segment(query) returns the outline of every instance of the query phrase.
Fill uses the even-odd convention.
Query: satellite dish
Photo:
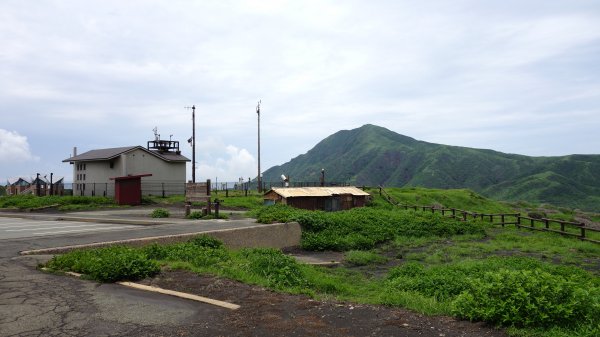
[[[282,180],[285,181],[287,180],[287,177],[286,176],[282,174],[281,177]]]

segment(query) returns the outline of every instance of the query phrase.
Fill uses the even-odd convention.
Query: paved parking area
[[[140,227],[133,225],[116,224],[69,221],[50,221],[14,218],[0,218],[0,240],[44,236],[84,233],[89,233],[113,231],[136,229]]]

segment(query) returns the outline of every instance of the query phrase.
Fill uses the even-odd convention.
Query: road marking
[[[58,226],[50,226],[52,227],[44,226],[36,226],[36,228],[20,229],[8,229],[4,231],[8,232],[29,231],[31,231],[43,229],[49,229],[47,230],[53,229],[68,228],[87,227],[91,227],[98,226],[95,224],[83,224],[79,225],[75,224],[76,225]],[[59,225],[61,224],[60,222]],[[38,228],[41,227],[43,228]]]
[[[51,223],[51,221],[32,221],[28,222],[24,221],[22,222],[18,222],[2,223],[0,220],[0,227],[4,228],[5,227],[13,227],[23,225],[38,224],[43,223],[41,224]]]
[[[118,230],[132,228],[139,228],[136,226],[121,226],[117,227],[97,227],[89,229],[67,230],[59,231],[43,232],[39,232],[33,233],[31,234],[38,235],[57,234],[73,232],[97,231],[105,231]]]

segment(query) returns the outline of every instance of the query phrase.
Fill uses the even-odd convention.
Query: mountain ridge
[[[367,124],[355,129],[339,131],[318,142],[313,148],[281,165],[274,166],[264,172],[262,181],[278,181],[281,174],[289,175],[292,181],[320,181],[321,168],[325,168],[326,181],[345,182],[358,185],[406,187],[416,186],[434,188],[468,188],[491,198],[505,200],[523,200],[600,211],[600,155],[579,154],[551,157],[537,157],[505,153],[489,149],[480,149],[431,143],[415,139],[372,124]]]

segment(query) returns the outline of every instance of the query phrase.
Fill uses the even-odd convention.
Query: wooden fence
[[[519,213],[503,213],[491,214],[474,212],[453,208],[448,208],[432,206],[403,204],[397,201],[384,190],[383,187],[379,186],[379,192],[382,197],[391,204],[400,208],[427,211],[434,213],[438,212],[445,216],[463,221],[470,219],[480,219],[484,221],[488,221],[495,225],[500,225],[503,227],[506,225],[514,225],[518,228],[523,228],[540,231],[557,233],[568,236],[579,238],[580,240],[592,242],[600,244],[600,240],[593,239],[588,237],[588,232],[600,232],[600,229],[587,226],[584,223],[545,218],[535,218],[523,216]]]

